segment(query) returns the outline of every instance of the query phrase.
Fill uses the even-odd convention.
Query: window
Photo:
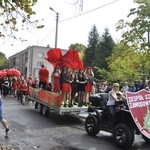
[[[12,65],[15,66],[16,64],[16,58],[13,58],[12,61]]]
[[[44,53],[40,52],[39,51],[38,56],[39,58],[43,58],[44,57]]]
[[[45,63],[43,62],[37,62],[37,66],[40,66]]]

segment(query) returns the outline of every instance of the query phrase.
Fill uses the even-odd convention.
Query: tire
[[[85,123],[85,129],[88,134],[92,136],[94,136],[98,134],[100,130],[98,124],[98,118],[97,120],[96,116],[92,115],[90,115],[86,118]]]
[[[132,145],[134,141],[134,134],[131,128],[126,125],[122,124],[119,124],[114,128],[113,133],[113,137],[117,146],[124,149],[125,148],[129,148],[131,145],[132,147]]]
[[[43,115],[48,116],[49,114],[49,110],[47,106],[43,106],[42,113]]]
[[[37,108],[39,113],[42,114],[43,114],[43,105],[39,103],[38,104]]]
[[[147,144],[150,144],[150,139],[146,137],[146,136],[142,134],[143,139],[144,139]]]

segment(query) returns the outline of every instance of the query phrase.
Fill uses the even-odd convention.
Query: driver
[[[119,91],[119,83],[114,83],[112,89],[109,93],[109,96],[107,104],[107,108],[109,112],[109,121],[110,125],[113,125],[113,121],[115,112],[115,102],[118,101],[117,94]]]

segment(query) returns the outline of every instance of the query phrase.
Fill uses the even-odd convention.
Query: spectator
[[[129,92],[136,92],[136,90],[135,83],[133,81],[129,87]]]
[[[150,80],[149,82],[148,80],[147,85],[145,88],[147,91],[150,91]]]
[[[38,87],[39,84],[38,77],[35,77],[34,81],[33,79],[32,87],[34,88],[38,88],[39,86]]]
[[[112,89],[112,84],[110,82],[107,86],[106,91],[106,93],[109,93]]]
[[[107,90],[107,86],[108,88],[107,83],[108,82],[103,82],[103,84],[102,82],[99,88],[99,89],[101,93],[105,93]]]
[[[121,89],[122,92],[124,93],[129,90],[129,87],[127,82],[126,81]]]

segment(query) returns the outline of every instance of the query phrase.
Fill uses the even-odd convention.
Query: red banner
[[[33,88],[30,87],[29,92],[30,96],[33,98],[43,102],[44,103],[49,105],[50,106],[61,107],[62,97],[60,93],[56,93],[44,90],[37,89]]]
[[[150,139],[150,92],[149,92],[144,89],[142,90],[141,90],[137,92],[131,93],[133,92],[128,92],[126,93],[128,105],[133,118],[138,128],[141,132],[144,135],[148,138]]]

